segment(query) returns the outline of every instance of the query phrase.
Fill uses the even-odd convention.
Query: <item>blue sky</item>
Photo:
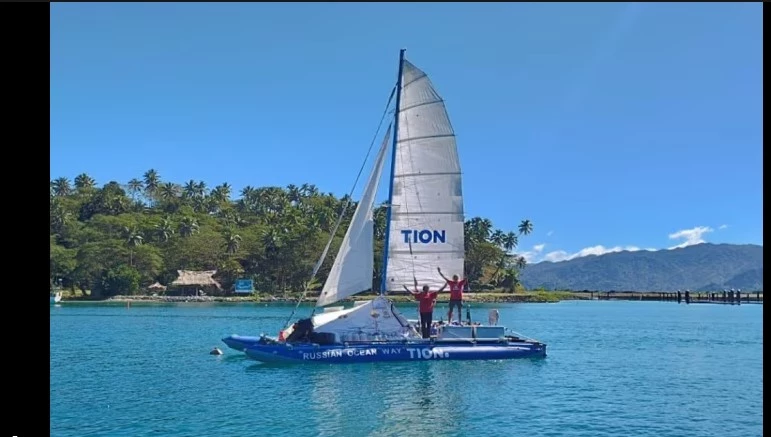
[[[482,215],[504,230],[514,230],[522,218],[533,220],[535,231],[520,241],[520,249],[531,261],[559,259],[626,248],[659,249],[704,241],[762,244],[762,4],[758,3],[648,3],[350,4],[188,3],[54,3],[51,9],[51,178],[88,173],[101,184],[114,180],[124,183],[154,167],[166,181],[202,180],[211,186],[227,181],[234,187],[314,183],[324,192],[348,193],[369,146],[395,79],[399,48],[406,47],[408,59],[427,72],[445,101],[457,136],[467,217]],[[383,183],[379,200],[387,198]]]

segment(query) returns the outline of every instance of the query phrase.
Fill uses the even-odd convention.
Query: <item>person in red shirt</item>
[[[440,276],[446,281],[446,285],[450,285],[450,296],[448,318],[448,323],[452,322],[453,308],[457,306],[458,310],[458,321],[462,324],[462,310],[463,290],[467,282],[466,278],[460,280],[458,275],[453,275],[452,280],[447,279],[442,273],[440,267],[436,267]]]
[[[413,291],[409,289],[406,285],[404,286],[405,290],[412,294],[419,303],[420,323],[422,338],[430,338],[430,333],[432,321],[433,310],[438,293],[446,289],[447,283],[437,291],[431,292],[428,285],[424,285],[421,292],[418,291],[418,284],[416,279],[414,279],[415,290]]]

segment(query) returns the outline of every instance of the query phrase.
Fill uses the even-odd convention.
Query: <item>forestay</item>
[[[424,72],[405,60],[403,65],[393,185],[386,280],[388,290],[401,290],[404,285],[412,286],[414,276],[421,285],[427,284],[433,288],[440,287],[444,282],[437,272],[439,266],[445,275],[462,274],[464,265],[464,219],[461,174],[454,132],[443,101]]]
[[[380,177],[382,173],[383,165],[391,130],[390,125],[374,162],[373,168],[366,185],[363,194],[344,237],[328,277],[324,285],[316,305],[318,307],[334,303],[349,296],[372,288],[373,278],[374,249],[373,245],[374,231],[373,208]]]

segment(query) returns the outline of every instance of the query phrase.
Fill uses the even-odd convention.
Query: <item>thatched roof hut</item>
[[[164,291],[168,288],[158,282],[156,282],[146,287],[148,290],[157,291]]]
[[[212,277],[217,273],[217,270],[201,271],[178,270],[178,278],[173,281],[170,285],[170,287],[179,287],[188,290],[192,289],[197,296],[199,289],[208,288],[220,291],[222,286]]]

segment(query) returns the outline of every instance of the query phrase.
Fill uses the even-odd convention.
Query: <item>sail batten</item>
[[[462,173],[458,172],[437,172],[433,173],[415,173],[407,174],[395,175],[395,177],[414,177],[444,175],[459,175]]]
[[[439,266],[445,275],[462,274],[464,261],[464,217],[461,172],[454,132],[443,100],[433,86],[427,74],[405,59],[402,66],[400,97],[396,115],[398,122],[394,154],[394,169],[387,253],[386,286],[388,291],[401,289],[403,285],[411,285],[414,277],[422,285],[440,287],[444,282],[436,270]]]
[[[454,137],[454,134],[439,134],[441,135],[436,135],[419,138],[411,138],[407,140],[409,141],[415,141],[423,139],[439,138],[448,137]],[[408,141],[406,140],[399,140],[402,141]]]
[[[382,171],[391,130],[390,125],[375,160],[361,199],[356,209],[329,274],[317,302],[316,307],[328,305],[355,294],[372,288],[374,261],[374,231],[373,208],[378,186]]]

